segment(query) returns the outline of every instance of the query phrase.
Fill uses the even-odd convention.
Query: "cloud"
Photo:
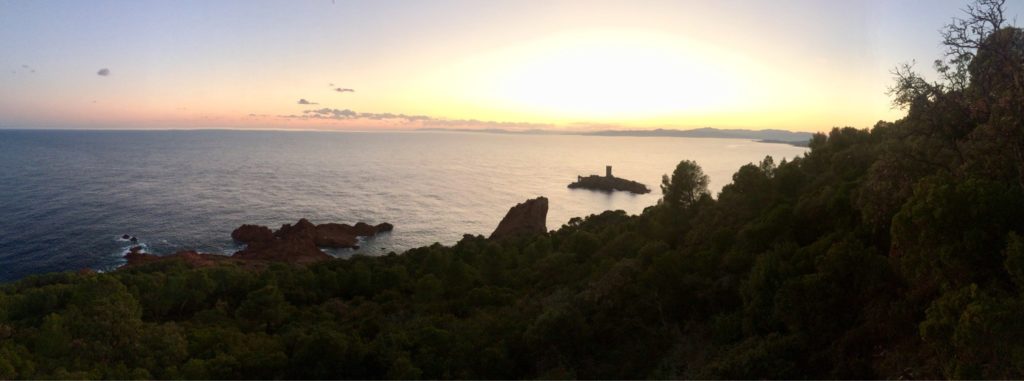
[[[340,88],[336,88],[333,90],[340,93],[349,92],[355,92],[355,90],[350,88],[342,88],[338,87]]]
[[[101,68],[97,73],[97,75],[102,76],[109,76],[110,74],[110,70],[107,68]]]
[[[452,119],[438,118],[422,115],[413,115],[390,113],[374,113],[358,112],[348,109],[338,109],[324,108],[304,110],[301,115],[278,115],[278,118],[308,120],[364,121],[380,121],[401,124],[412,124],[424,127],[498,128],[511,129],[533,129],[550,128],[554,125],[536,123],[488,121],[473,119]]]
[[[303,98],[303,99],[298,100],[297,104],[306,105],[316,105],[320,104],[316,102],[311,102]]]

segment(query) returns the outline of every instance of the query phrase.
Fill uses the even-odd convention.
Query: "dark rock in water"
[[[323,252],[317,247],[345,248],[358,248],[358,236],[374,236],[382,227],[393,228],[391,224],[385,223],[375,226],[360,222],[353,226],[345,224],[331,223],[316,225],[305,219],[300,219],[297,223],[284,225],[274,233],[269,228],[255,225],[242,225],[231,234],[233,239],[249,244],[245,249],[235,253],[232,257],[240,259],[250,259],[307,263],[331,258]]]
[[[123,256],[127,261],[126,267],[129,267],[146,263],[154,262],[162,258],[155,255],[142,253],[137,251],[133,251]]]
[[[140,246],[132,246],[129,250],[130,253],[139,253],[141,252],[143,248]]]
[[[272,230],[265,226],[245,224],[234,230],[231,234],[232,239],[239,242],[250,244],[257,242],[268,242],[274,239],[274,235]]]
[[[548,211],[548,199],[544,197],[540,197],[523,202],[512,207],[501,221],[494,232],[490,235],[489,239],[503,239],[516,236],[547,233],[546,222],[546,215]]]
[[[306,219],[302,218],[295,225],[285,224],[275,233],[275,236],[285,240],[313,241],[316,236],[316,226]]]
[[[226,256],[221,255],[200,253],[189,250],[184,251],[180,251],[170,255],[164,256],[134,252],[128,254],[124,256],[127,261],[125,268],[129,268],[150,263],[165,261],[180,261],[191,267],[207,267],[230,262],[238,263],[238,261]]]
[[[300,219],[295,225],[285,224],[273,234],[269,240],[265,240],[266,236],[265,227],[245,229],[252,231],[258,231],[261,240],[250,242],[244,250],[239,251],[232,255],[232,258],[251,260],[260,260],[296,263],[310,263],[330,259],[330,256],[319,250],[315,242],[316,234],[316,226],[305,219]]]
[[[127,234],[125,234],[121,236],[121,239],[126,240],[130,239],[131,236]]]
[[[359,236],[369,237],[382,232],[393,230],[393,225],[389,223],[382,223],[376,226],[373,226],[359,221],[354,227],[346,224],[329,223],[317,225],[315,240],[317,246],[337,248],[358,248],[357,244]]]
[[[355,246],[357,242],[357,238],[353,227],[346,224],[328,223],[316,226],[315,242],[317,246],[339,248],[345,248]]]
[[[616,191],[626,191],[637,194],[645,194],[651,191],[646,185],[638,182],[612,176],[602,176],[592,175],[585,177],[579,177],[577,181],[568,185],[568,188],[576,189],[577,188],[609,192]]]
[[[354,231],[357,236],[371,236],[376,234],[377,230],[374,226],[362,222],[358,222],[353,226]]]
[[[314,241],[311,237],[305,237],[300,235],[296,235],[286,239],[277,239],[267,242],[263,245],[252,245],[248,246],[244,249],[233,254],[232,258],[251,260],[258,260],[293,263],[311,263],[330,259],[330,256],[318,249]]]
[[[130,237],[129,241],[133,243],[137,243],[138,241],[139,240],[135,237],[134,236]]]

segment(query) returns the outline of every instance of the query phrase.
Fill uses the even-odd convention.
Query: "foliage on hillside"
[[[0,378],[778,378],[1024,378],[1024,142],[1024,30],[998,26],[976,38],[978,48],[944,62],[946,81],[933,84],[903,70],[893,94],[909,115],[894,123],[880,122],[870,130],[843,128],[815,136],[805,157],[775,164],[772,158],[740,168],[716,199],[709,195],[699,167],[685,160],[663,184],[664,201],[636,217],[613,211],[574,221],[549,234],[497,242],[469,235],[452,247],[436,245],[384,257],[331,261],[303,267],[278,264],[257,272],[229,266],[190,268],[185,263],[160,263],[104,274],[55,274],[32,277],[0,288]]]

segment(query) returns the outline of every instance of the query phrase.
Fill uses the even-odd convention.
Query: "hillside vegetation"
[[[951,55],[937,63],[942,79],[932,83],[902,68],[892,93],[908,116],[867,129],[839,128],[814,136],[806,156],[777,163],[771,158],[742,167],[714,199],[697,164],[685,160],[664,180],[662,201],[636,217],[614,211],[574,220],[552,233],[498,241],[468,235],[452,247],[433,245],[394,255],[329,261],[306,266],[275,264],[257,271],[228,265],[194,268],[183,262],[161,262],[103,274],[70,273],[36,276],[0,287],[0,378],[860,378],[1024,378],[1024,44],[1024,30],[1003,25],[998,1],[981,1],[946,29],[944,38]]]

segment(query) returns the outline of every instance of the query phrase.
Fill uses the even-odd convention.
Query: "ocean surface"
[[[510,207],[531,197],[549,197],[548,229],[556,229],[573,217],[620,209],[635,215],[659,200],[661,175],[670,173],[681,159],[696,160],[710,177],[710,188],[716,194],[740,166],[772,155],[777,161],[802,155],[806,148],[733,139],[523,135],[453,132],[289,132],[205,130],[201,131],[136,131],[0,130],[0,283],[34,274],[88,268],[106,271],[121,265],[130,243],[119,238],[124,234],[136,236],[147,252],[164,255],[185,249],[228,255],[241,248],[230,239],[230,231],[246,222],[276,227],[306,217],[314,223],[393,222],[395,231],[366,240],[359,250],[334,250],[327,253],[343,258],[355,254],[378,255],[439,242],[452,245],[465,234],[489,235]],[[605,165],[613,165],[614,175],[648,184],[653,193],[642,195],[567,189],[577,175],[603,174]]]

